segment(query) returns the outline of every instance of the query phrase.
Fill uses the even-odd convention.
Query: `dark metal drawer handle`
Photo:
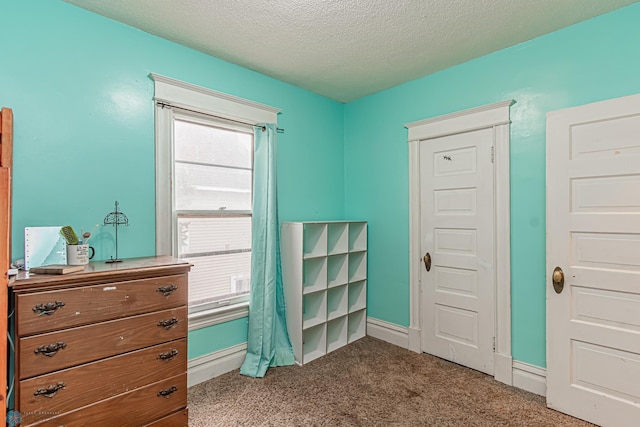
[[[62,382],[58,382],[57,384],[51,385],[45,388],[41,388],[37,389],[34,393],[34,396],[38,396],[41,395],[45,397],[51,398],[54,397],[57,392],[61,389],[65,388],[65,384]]]
[[[156,292],[161,293],[166,297],[170,295],[175,291],[178,289],[178,285],[173,284],[169,286],[162,286],[157,288]]]
[[[50,315],[54,313],[57,309],[65,306],[65,303],[61,301],[54,301],[56,302],[51,302],[44,304],[39,304],[33,307],[33,312],[41,315],[45,314],[46,315]]]
[[[160,353],[156,358],[164,361],[169,361],[173,358],[178,355],[178,350],[176,349],[171,349],[171,351],[167,352]]]
[[[175,386],[170,386],[172,387],[159,391],[157,395],[158,397],[163,396],[161,397],[169,398],[173,392],[177,391],[177,387]]]
[[[169,320],[160,320],[157,325],[161,327],[163,327],[168,330],[178,323],[178,319],[175,317],[173,317]]]
[[[62,342],[58,342],[51,344],[47,345],[43,345],[39,347],[35,350],[34,351],[35,354],[41,353],[46,356],[51,357],[55,355],[59,350],[66,348],[66,343]]]

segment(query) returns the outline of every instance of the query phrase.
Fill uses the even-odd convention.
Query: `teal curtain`
[[[256,125],[254,144],[254,174],[253,199],[251,278],[248,342],[247,355],[239,373],[252,377],[263,377],[270,366],[292,365],[295,361],[287,330],[281,268],[276,186],[276,126],[272,124]]]

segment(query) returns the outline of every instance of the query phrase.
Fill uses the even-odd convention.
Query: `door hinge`
[[[493,338],[493,349],[494,353],[496,349],[496,340],[494,336]]]
[[[495,153],[495,147],[493,146],[491,146],[491,163],[494,163]]]

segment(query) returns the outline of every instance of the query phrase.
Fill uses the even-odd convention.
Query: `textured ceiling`
[[[262,0],[64,0],[73,4],[153,34],[342,102],[347,102],[503,48],[633,3],[637,0]]]

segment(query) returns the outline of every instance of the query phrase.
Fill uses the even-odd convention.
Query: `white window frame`
[[[250,125],[265,123],[277,124],[279,109],[198,86],[153,73],[148,76],[153,79],[155,87],[155,133],[156,155],[156,255],[164,255],[177,256],[177,249],[175,240],[176,232],[176,217],[172,194],[174,151],[173,131],[174,113],[171,106],[213,116],[220,119],[240,122]],[[248,316],[248,298],[243,296],[201,305],[189,308],[189,331]]]

